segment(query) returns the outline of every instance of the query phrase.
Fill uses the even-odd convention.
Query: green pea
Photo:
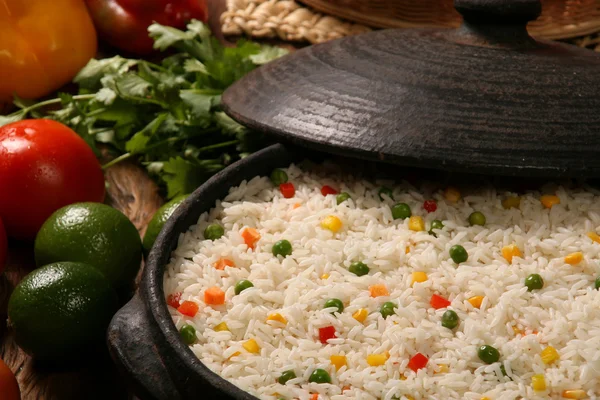
[[[596,290],[599,290],[600,288],[600,275],[595,281],[595,285],[594,285]]]
[[[349,268],[349,272],[350,272],[358,276],[362,276],[368,274],[370,270],[368,266],[362,262],[358,261],[352,263]]]
[[[331,378],[328,372],[322,369],[315,369],[311,374],[309,378],[309,382],[314,383],[331,383]]]
[[[391,189],[387,187],[381,187],[378,192],[380,200],[384,201],[384,199],[382,195],[386,195],[388,197],[392,200],[394,199],[392,189]]]
[[[478,348],[478,356],[481,360],[487,364],[491,364],[500,360],[500,355],[497,349],[492,346],[487,345],[483,345]]]
[[[254,286],[249,280],[242,280],[238,282],[237,282],[234,289],[236,295],[238,295],[245,290]]]
[[[349,199],[350,199],[350,195],[344,191],[336,196],[336,201],[337,205],[338,205]]]
[[[179,332],[181,337],[186,344],[190,345],[196,342],[196,329],[191,325],[187,324],[182,326]]]
[[[441,321],[441,325],[444,327],[452,330],[458,326],[460,322],[460,320],[456,312],[452,310],[446,310],[442,316]]]
[[[283,183],[286,183],[288,180],[288,176],[286,172],[280,169],[274,169],[271,174],[270,176],[270,180],[271,180],[273,184],[278,186]]]
[[[537,289],[542,289],[544,284],[544,282],[542,278],[539,274],[530,274],[525,280],[525,286],[527,286],[529,292]]]
[[[450,248],[449,253],[450,256],[454,262],[458,264],[464,262],[466,262],[468,258],[468,254],[464,247],[460,245],[455,245]]]
[[[337,312],[342,313],[344,309],[344,307],[343,302],[339,299],[337,299],[333,298],[335,299],[330,299],[325,302],[324,308],[329,308],[333,307],[337,308]]]
[[[390,316],[395,314],[396,305],[394,303],[390,302],[386,302],[384,303],[383,303],[380,309],[380,312],[384,319],[385,319]]]
[[[396,219],[405,219],[411,217],[412,213],[409,205],[405,203],[399,203],[394,205],[391,209],[393,218]]]
[[[206,228],[204,232],[204,238],[209,240],[213,240],[213,241],[218,239],[224,235],[224,228],[221,226],[217,224],[211,224],[206,227]]]
[[[478,211],[471,213],[469,217],[469,222],[471,226],[477,225],[484,226],[486,222],[486,218],[484,214]]]
[[[437,234],[433,231],[439,229],[439,230],[443,229],[444,225],[443,225],[442,221],[438,220],[433,220],[430,227],[429,234],[434,235],[432,236],[437,237]]]
[[[274,256],[276,256],[280,255],[284,257],[285,257],[292,254],[292,247],[291,243],[287,240],[283,239],[285,240],[280,240],[275,243],[272,248],[272,252]]]
[[[284,371],[278,379],[278,382],[283,385],[285,385],[289,380],[294,379],[297,377],[294,370],[286,370],[288,371]]]

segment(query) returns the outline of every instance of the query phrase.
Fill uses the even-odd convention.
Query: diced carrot
[[[191,301],[185,301],[176,309],[182,314],[190,317],[194,317],[198,311],[199,310],[199,306],[195,303]]]
[[[351,390],[351,387],[347,385],[343,387],[342,388],[342,393],[346,391]]]
[[[232,267],[236,265],[234,263],[232,260],[224,258],[220,258],[214,265],[215,269],[220,270],[224,270],[226,266]]]
[[[219,288],[217,287],[210,287],[205,291],[204,296],[204,300],[206,304],[211,305],[220,305],[224,304],[225,300],[225,292]]]
[[[244,241],[249,248],[254,249],[257,241],[261,238],[260,234],[259,233],[256,229],[248,227],[249,228],[244,229],[241,234],[244,240]]]
[[[389,293],[385,285],[381,284],[376,284],[369,287],[371,297],[387,296],[390,294]]]
[[[297,209],[297,208],[301,207],[301,203],[296,203],[293,205],[293,209]]]
[[[314,393],[313,395],[312,393],[311,400],[318,400],[318,395],[319,397],[318,393]]]

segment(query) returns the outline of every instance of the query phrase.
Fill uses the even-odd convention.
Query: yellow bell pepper
[[[32,99],[47,95],[68,83],[87,62],[96,55],[97,45],[96,33],[83,0],[0,0],[0,65],[0,105],[10,102],[14,93],[23,98]]]

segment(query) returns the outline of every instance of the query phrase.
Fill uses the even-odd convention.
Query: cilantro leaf
[[[281,57],[288,54],[289,52],[282,48],[270,46],[262,46],[262,47],[259,53],[255,54],[249,56],[253,63],[257,65],[262,65]]]
[[[206,180],[208,175],[199,165],[190,161],[186,160],[181,157],[175,157],[164,163],[162,167],[162,180],[166,183],[167,191],[167,197],[170,198],[183,194],[187,194],[192,192]]]
[[[116,87],[120,95],[128,97],[144,97],[149,95],[149,90],[152,85],[147,81],[142,78],[138,75],[134,73],[128,73],[116,79]]]
[[[90,60],[87,65],[83,67],[75,77],[72,82],[79,84],[80,88],[94,91],[99,90],[100,80],[107,75],[115,74],[120,75],[125,73],[132,67],[137,64],[137,60],[131,60],[125,59],[119,56],[100,60],[94,59]]]
[[[195,37],[195,32],[185,32],[175,28],[154,23],[148,27],[149,36],[154,39],[154,48],[163,51],[181,41],[191,40]]]
[[[190,107],[192,112],[196,118],[210,118],[210,109],[220,101],[220,91],[200,90],[181,90],[180,95],[181,99]]]
[[[247,133],[248,129],[242,125],[241,125],[228,116],[225,112],[216,112],[214,117],[217,124],[221,129],[223,133],[233,135],[238,135]]]

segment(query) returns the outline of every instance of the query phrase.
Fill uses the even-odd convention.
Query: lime
[[[140,267],[142,255],[142,247],[140,238],[136,229],[126,216],[116,209],[100,203],[77,203],[62,208],[53,213],[38,232],[35,243],[35,254],[36,264],[40,266],[55,262],[63,261],[82,262],[93,266],[100,270],[116,288],[124,287],[134,279]]]
[[[109,281],[94,267],[81,263],[61,262],[48,265],[33,271],[22,280],[12,293],[8,306],[9,324],[13,327],[17,344],[25,351],[37,359],[59,361],[63,359],[77,358],[81,354],[88,353],[98,346],[103,344],[107,326],[118,307],[117,296]]]
[[[189,195],[180,195],[170,201],[157,210],[149,224],[143,239],[143,247],[147,254],[151,249],[157,237],[164,225],[174,212],[183,202]]]

